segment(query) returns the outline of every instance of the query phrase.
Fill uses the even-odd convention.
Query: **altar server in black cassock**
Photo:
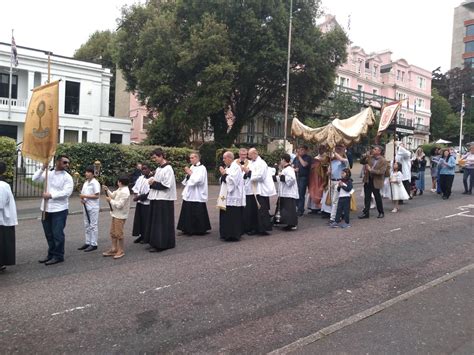
[[[277,205],[277,211],[280,215],[280,224],[286,224],[285,230],[296,230],[298,222],[297,209],[297,202],[299,198],[298,187],[294,168],[290,164],[291,159],[290,154],[282,154],[280,166],[282,169],[281,173],[276,178],[278,185],[279,197]]]
[[[132,189],[132,191],[135,195],[133,199],[136,203],[136,207],[135,212],[133,225],[132,236],[138,237],[134,241],[134,243],[143,243],[144,241],[145,233],[148,222],[149,209],[150,203],[148,196],[150,189],[148,181],[150,173],[150,168],[148,164],[141,164],[141,168],[142,174],[136,181]]]
[[[169,163],[165,159],[164,152],[160,149],[156,149],[152,154],[152,158],[158,165],[154,176],[149,178],[150,190],[148,197],[150,201],[150,208],[148,224],[145,234],[145,242],[150,244],[149,252],[156,252],[161,251],[175,247],[174,209],[174,202],[176,199],[176,187],[174,171]]]
[[[246,231],[248,235],[258,234],[263,235],[268,235],[268,231],[272,230],[271,222],[269,213],[270,207],[269,197],[274,196],[276,192],[272,176],[273,175],[266,162],[258,155],[258,151],[252,147],[248,152],[250,162],[247,168],[242,168],[245,173],[244,179],[246,180],[246,201],[245,214],[247,230]]]
[[[204,235],[211,227],[207,208],[208,192],[208,187],[207,170],[200,162],[200,157],[198,153],[192,153],[190,156],[191,167],[185,167],[186,176],[182,183],[185,186],[182,193],[183,201],[177,228],[187,235]]]
[[[6,265],[15,265],[16,258],[15,249],[15,227],[17,224],[17,213],[15,201],[9,184],[3,181],[3,175],[6,170],[6,165],[4,162],[0,162],[0,271],[3,271],[6,267]]]
[[[223,156],[223,160],[225,167],[220,167],[221,178],[220,179],[221,186],[217,202],[217,206],[220,210],[219,220],[220,224],[219,228],[220,238],[226,241],[239,241],[243,232],[243,210],[245,206],[245,198],[243,176],[242,168],[234,161],[234,156],[232,152],[226,151]]]

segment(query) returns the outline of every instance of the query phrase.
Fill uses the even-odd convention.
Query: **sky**
[[[351,16],[349,36],[353,44],[361,47],[368,53],[389,49],[393,52],[392,59],[404,58],[409,63],[431,71],[440,66],[443,72],[447,71],[450,65],[452,26],[454,8],[460,4],[462,0],[395,0],[322,0],[323,9],[328,13],[334,14],[341,25],[347,28],[349,14]],[[145,1],[123,0],[83,0],[79,1],[57,0],[33,1],[29,0],[2,1],[2,19],[0,23],[0,42],[10,42],[11,30],[14,29],[14,34],[17,45],[52,51],[56,54],[71,56],[89,37],[95,30],[115,30],[122,6]]]

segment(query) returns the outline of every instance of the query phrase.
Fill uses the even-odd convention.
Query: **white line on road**
[[[168,288],[172,286],[173,285],[164,285],[166,286],[161,286],[156,288],[142,291],[138,292],[141,294],[144,294],[151,291],[160,291],[160,290]]]
[[[370,308],[331,325],[305,337],[299,339],[294,342],[268,353],[272,355],[288,354],[302,348],[346,327],[367,318],[388,308],[402,301],[404,301],[422,292],[434,287],[474,269],[474,264],[470,264],[460,269],[436,279],[403,294]]]
[[[51,316],[55,316],[72,312],[78,310],[83,310],[92,306],[91,304],[87,304],[83,306],[80,306],[65,310],[60,312],[56,312],[52,314],[51,315]]]
[[[463,216],[468,213],[470,212],[468,211],[465,211],[455,214],[443,217],[446,219],[458,216]]]
[[[230,272],[243,269],[250,268],[254,265],[250,264],[248,265],[247,265],[240,267],[234,268],[228,271],[229,272]]]
[[[397,228],[390,230],[390,232],[400,231],[402,229],[400,228]]]

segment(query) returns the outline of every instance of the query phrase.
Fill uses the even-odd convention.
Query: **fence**
[[[32,181],[32,178],[35,172],[42,167],[42,163],[37,162],[32,160],[28,158],[24,158],[21,153],[21,150],[18,150],[16,157],[15,172],[12,187],[13,193],[16,198],[20,198],[41,197],[43,190],[43,183],[37,183]]]

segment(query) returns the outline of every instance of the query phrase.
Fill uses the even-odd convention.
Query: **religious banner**
[[[23,156],[45,163],[49,162],[51,158],[55,155],[58,138],[58,123],[59,119],[58,112],[59,90],[59,80],[55,82],[43,85],[33,89],[33,93],[29,104],[25,122],[22,152]]]
[[[397,101],[391,103],[384,106],[382,111],[378,130],[378,135],[379,135],[386,130],[393,120],[401,106],[401,101]]]

